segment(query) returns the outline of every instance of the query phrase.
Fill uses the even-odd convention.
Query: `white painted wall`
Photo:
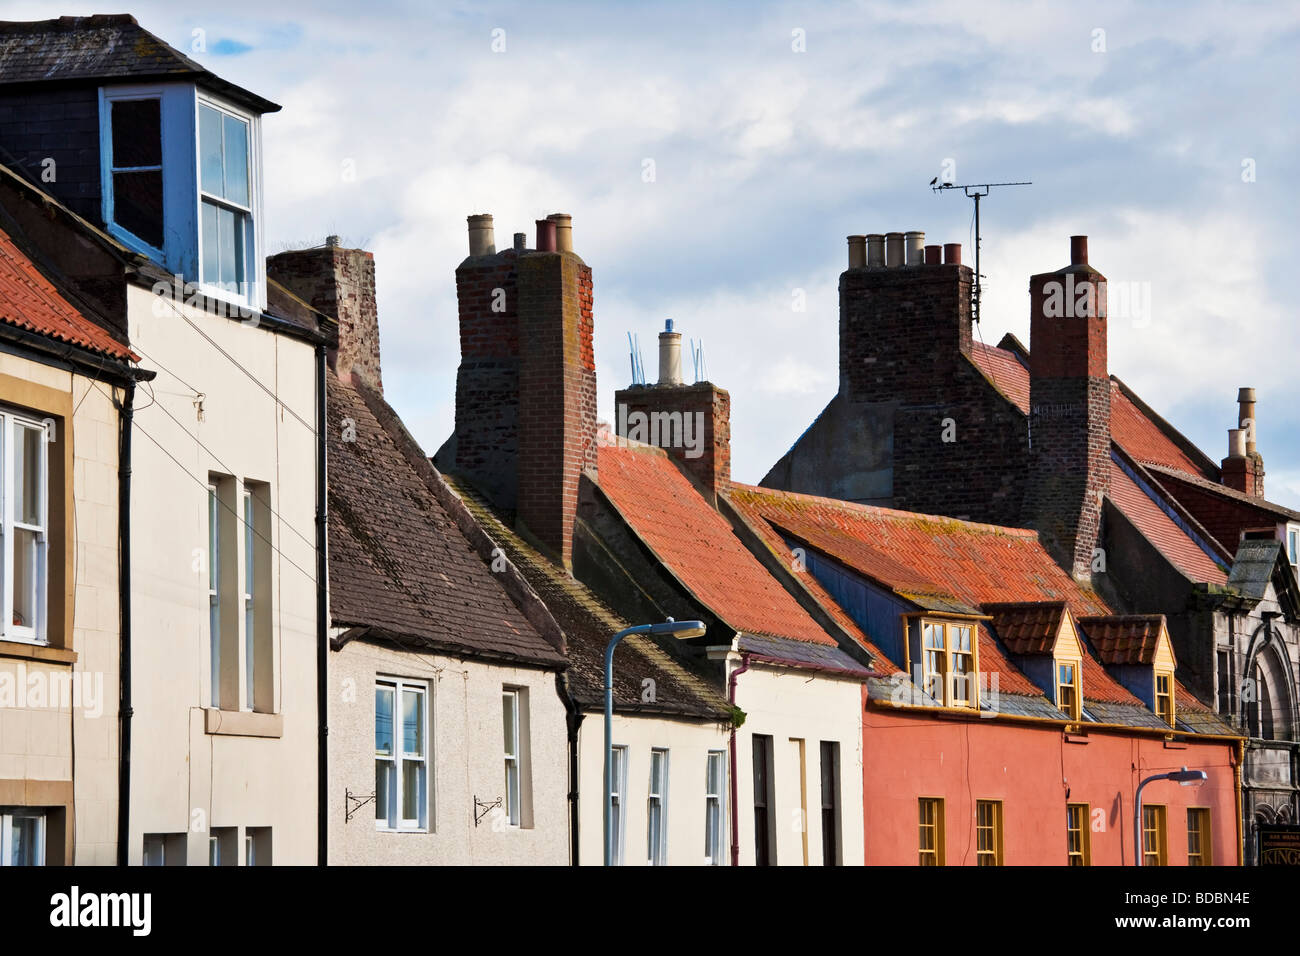
[[[188,833],[188,863],[206,865],[209,827],[239,827],[240,849],[245,827],[271,827],[275,864],[316,863],[316,776],[314,482],[315,443],[312,429],[289,414],[185,321],[187,317],[310,425],[314,420],[314,354],[310,344],[179,304],[158,302],[150,290],[128,287],[129,336],[142,354],[142,365],[159,373],[137,400],[132,493],[134,711],[129,860],[140,863],[144,833]],[[207,476],[210,470],[269,483],[273,541],[272,579],[276,709],[284,726],[278,738],[206,733],[204,709],[210,701],[207,573]],[[202,393],[200,416],[194,389]]]
[[[329,862],[333,865],[566,865],[569,861],[567,802],[568,765],[565,711],[557,691],[554,671],[501,665],[409,650],[365,641],[353,641],[339,651],[330,651]],[[426,683],[431,719],[430,827],[427,832],[394,832],[377,830],[374,804],[368,802],[346,821],[347,792],[363,798],[375,793],[375,683],[378,676]],[[476,827],[474,798],[488,804],[504,796],[505,780],[502,692],[507,687],[528,689],[528,758],[532,808],[531,826],[511,828],[502,816],[487,812]]]

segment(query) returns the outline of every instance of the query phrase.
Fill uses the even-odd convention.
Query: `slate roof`
[[[740,650],[760,657],[772,663],[782,664],[794,668],[808,668],[823,671],[839,671],[850,677],[861,679],[878,672],[863,665],[837,647],[781,638],[747,634],[741,634],[739,641]]]
[[[985,604],[982,609],[993,617],[993,628],[997,636],[1012,654],[1021,655],[1052,654],[1061,627],[1063,615],[1067,612],[1065,601],[1050,602],[1010,602]]]
[[[586,710],[603,709],[603,656],[608,639],[630,624],[584,584],[554,564],[530,544],[523,540],[475,487],[460,476],[444,475],[444,479],[541,599],[565,634],[570,695]],[[616,711],[673,714],[717,720],[728,719],[729,709],[722,691],[646,635],[633,635],[625,639],[616,653],[614,704]],[[644,680],[654,680],[655,702],[643,701]]]
[[[641,539],[700,603],[704,604],[737,631],[836,646],[836,642],[746,548],[723,516],[705,500],[662,449],[636,444],[602,445],[598,459],[598,485]]]
[[[1095,651],[1104,663],[1112,665],[1148,665],[1153,662],[1159,636],[1164,625],[1164,615],[1113,615],[1080,617],[1077,622]]]
[[[10,235],[0,229],[0,322],[21,328],[122,361],[137,362],[138,358],[127,346],[119,342],[107,331],[86,317],[70,303],[21,250]]]
[[[1193,581],[1223,585],[1227,580],[1227,574],[1206,549],[1196,542],[1147,491],[1138,485],[1116,460],[1112,457],[1109,497],[1120,510],[1165,557]]]
[[[213,74],[210,70],[141,27],[133,16],[122,14],[69,17],[40,21],[0,21],[0,87],[42,83],[117,83],[156,79],[189,79],[259,113],[277,112],[280,106]]]
[[[360,385],[346,385],[331,371],[326,375],[329,428],[328,503],[331,619],[336,628],[373,628],[377,634],[414,647],[554,668],[563,664],[565,657],[530,624],[434,494],[430,484],[441,480],[382,397]],[[354,423],[355,439],[342,426],[346,419]]]

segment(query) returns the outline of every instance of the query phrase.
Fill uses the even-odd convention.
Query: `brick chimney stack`
[[[727,391],[707,381],[686,385],[681,380],[680,333],[674,330],[671,318],[660,336],[660,365],[658,383],[651,385],[634,385],[615,393],[615,430],[620,437],[664,448],[681,469],[696,480],[713,500],[730,486],[730,397]]]
[[[339,328],[339,347],[330,355],[330,364],[343,381],[348,382],[355,376],[371,388],[382,393],[379,334],[375,290],[375,267],[373,254],[364,250],[342,248],[338,236],[329,236],[323,247],[283,252],[267,259],[267,277],[279,283],[319,311],[336,318]]]
[[[1109,490],[1110,456],[1110,386],[1107,364],[1106,278],[1088,263],[1087,236],[1072,236],[1070,265],[1057,271],[1031,276],[1030,411],[1030,474],[1026,497],[1026,521],[1038,530],[1045,546],[1076,577],[1089,577],[1099,534],[1102,498]]]
[[[925,247],[923,231],[849,236],[849,268],[840,275],[840,394],[849,400],[867,402],[942,403],[958,362],[971,354],[971,269],[960,264],[960,244],[944,245],[945,261],[940,262],[938,246]],[[861,241],[865,237],[865,264]]]
[[[1264,469],[1262,457],[1257,449],[1256,419],[1255,415],[1256,397],[1254,388],[1244,387],[1239,390],[1238,398],[1239,410],[1237,429],[1229,429],[1229,455],[1221,462],[1222,481],[1227,486],[1254,497],[1264,497]]]
[[[469,217],[470,254],[456,270],[462,360],[457,374],[456,433],[437,455],[437,466],[469,477],[499,508],[514,512],[518,527],[566,566],[570,566],[579,482],[583,470],[596,468],[596,383],[593,344],[593,299],[591,270],[572,250],[572,223],[569,215],[557,214],[537,222],[537,249],[527,250],[520,244],[497,252],[490,215]]]

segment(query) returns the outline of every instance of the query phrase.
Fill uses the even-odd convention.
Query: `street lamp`
[[[613,654],[616,647],[625,637],[636,634],[671,635],[678,639],[687,639],[701,636],[706,633],[706,627],[700,620],[677,622],[670,617],[665,622],[629,627],[615,634],[608,644],[605,652],[604,673],[604,743],[605,747],[604,798],[604,862],[606,866],[613,866],[612,796],[611,789],[613,769],[612,726],[613,706]]]
[[[1153,775],[1142,780],[1138,786],[1135,798],[1134,827],[1135,866],[1142,866],[1144,859],[1142,843],[1143,834],[1142,823],[1142,792],[1144,787],[1151,782],[1162,780],[1170,780],[1186,786],[1204,782],[1209,778],[1204,770],[1190,770],[1183,767],[1178,771]]]

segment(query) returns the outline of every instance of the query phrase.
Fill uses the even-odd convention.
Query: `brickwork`
[[[354,374],[373,389],[382,392],[379,331],[375,293],[375,265],[373,255],[363,250],[327,246],[318,248],[285,252],[269,258],[267,262],[268,277],[278,282],[321,312],[336,318],[339,324],[339,345],[330,360],[342,380],[349,381]]]
[[[635,423],[634,414],[674,416],[663,420],[668,427],[653,428],[645,440],[666,449],[671,457],[708,491],[716,494],[729,486],[731,477],[730,430],[730,397],[727,391],[707,381],[691,385],[658,385],[636,386],[616,392],[615,401],[616,428],[621,435],[637,438],[633,428],[625,428],[625,423]]]
[[[1044,544],[1064,567],[1076,576],[1089,575],[1100,530],[1103,497],[1110,489],[1110,384],[1107,371],[1107,345],[1104,277],[1084,262],[1056,272],[1031,276],[1030,411],[1030,477],[1025,503],[1025,523],[1038,529]]]
[[[1264,497],[1264,470],[1262,457],[1256,452],[1245,457],[1229,457],[1222,461],[1222,480],[1224,485],[1254,497]]]

